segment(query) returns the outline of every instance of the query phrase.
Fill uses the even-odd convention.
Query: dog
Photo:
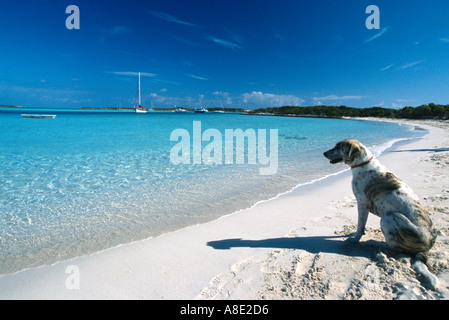
[[[358,221],[357,230],[354,236],[348,238],[348,242],[355,243],[359,242],[364,233],[369,211],[381,218],[380,223],[386,242],[387,248],[394,251],[407,254],[416,258],[417,254],[424,255],[431,249],[435,242],[437,233],[427,211],[420,203],[418,198],[409,186],[390,172],[377,160],[369,149],[355,139],[346,139],[337,143],[334,148],[324,152],[324,156],[333,164],[343,162],[351,167],[353,177],[352,182],[352,189],[357,201],[358,213]],[[414,266],[419,272],[424,274],[428,271],[426,266],[417,262]],[[437,278],[429,273],[431,285],[436,288]]]

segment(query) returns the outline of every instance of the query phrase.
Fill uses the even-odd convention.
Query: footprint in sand
[[[317,256],[316,254],[306,253],[308,252],[302,252],[301,254],[296,256],[293,262],[295,264],[294,268],[296,276],[300,276],[304,275],[310,271],[313,267],[315,263]]]
[[[230,281],[232,281],[235,277],[235,272],[231,271],[216,275],[210,282],[210,286],[207,287],[203,289],[197,298],[198,299],[212,299],[217,298],[220,293],[221,292],[223,287]]]
[[[301,227],[299,228],[290,230],[288,234],[287,233],[287,237],[296,237],[300,235],[301,233],[306,231],[308,229],[305,227]]]
[[[347,196],[342,200],[338,200],[336,206],[338,208],[351,208],[356,206],[356,201],[355,197],[351,196]]]

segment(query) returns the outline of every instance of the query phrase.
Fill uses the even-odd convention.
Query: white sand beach
[[[410,257],[387,255],[382,245],[384,241],[377,216],[369,215],[366,234],[358,245],[344,242],[348,234],[355,231],[357,220],[356,203],[351,188],[351,171],[347,171],[298,188],[290,192],[211,222],[186,228],[178,231],[48,266],[27,270],[0,278],[0,299],[337,299],[449,299],[449,169],[449,123],[436,121],[406,121],[432,131],[422,139],[393,146],[378,158],[383,164],[412,188],[429,210],[434,224],[439,231],[437,242],[429,254],[428,267],[439,279],[438,290],[431,290],[411,266]]]

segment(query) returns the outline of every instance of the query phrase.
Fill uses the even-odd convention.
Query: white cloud
[[[141,98],[145,106],[160,107],[165,107],[184,106],[189,108],[204,107],[218,107],[220,102],[215,99],[213,100],[206,98],[203,93],[197,96],[199,97],[183,96],[185,97],[176,96],[172,96],[160,94],[154,92],[146,94]]]
[[[192,108],[201,107],[211,108],[212,107],[242,107],[242,104],[246,105],[250,108],[255,107],[269,107],[292,106],[298,106],[303,104],[304,100],[298,97],[291,95],[281,95],[269,93],[256,92],[246,93],[240,95],[234,96],[227,92],[215,91],[208,95],[200,94],[196,97],[188,96],[183,97],[166,95],[162,92],[154,92],[146,94],[141,98],[145,106],[163,107],[184,106]]]
[[[149,11],[149,13],[156,17],[157,17],[166,21],[175,23],[188,26],[198,26],[196,24],[184,21],[176,17],[166,13],[154,11]]]
[[[252,93],[245,93],[242,95],[243,99],[243,103],[257,106],[262,107],[270,107],[291,106],[298,106],[305,102],[304,100],[298,97],[291,95],[281,95],[269,93],[265,93],[253,91]]]
[[[422,63],[423,62],[425,61],[423,60],[418,60],[420,61],[416,61],[405,65],[399,68],[401,69],[401,70],[410,68],[411,67],[415,66]]]
[[[183,101],[181,98],[161,95],[158,94],[153,92],[154,93],[147,94],[143,96],[142,95],[142,100],[144,104],[144,105],[148,106],[161,107],[173,107],[174,105],[178,105],[182,103]]]
[[[395,65],[394,63],[392,64],[391,64],[381,69],[381,71],[385,71],[389,69]]]
[[[211,94],[221,96],[225,97],[228,97],[229,95],[229,93],[228,92],[216,91]]]
[[[402,104],[398,104],[393,102],[390,107],[391,108],[396,109],[400,109],[404,107]]]
[[[313,97],[313,100],[316,101],[327,101],[344,100],[359,100],[363,98],[363,96],[343,96],[331,95],[327,95],[329,96],[319,97]]]
[[[365,44],[366,43],[370,42],[380,37],[386,33],[389,29],[389,27],[384,27],[386,28],[383,28],[380,32],[373,36],[365,40]]]
[[[449,38],[440,38],[439,40],[444,43],[449,43]]]
[[[199,80],[201,80],[205,81],[209,80],[209,79],[203,76],[200,76],[192,74],[186,74],[192,78]]]
[[[237,49],[243,49],[243,48],[240,44],[226,40],[225,40],[211,36],[207,37],[207,39],[216,43],[229,48],[233,50],[234,51]]]
[[[139,73],[138,72],[128,71],[121,72],[113,71],[109,71],[111,72],[107,72],[107,73],[119,75],[124,76],[138,76]],[[153,78],[157,76],[157,74],[151,73],[141,72],[140,75],[145,77],[149,77]]]

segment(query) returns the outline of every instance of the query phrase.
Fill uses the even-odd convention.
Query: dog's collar
[[[351,168],[355,168],[364,166],[368,164],[373,160],[374,156],[374,154],[368,161],[361,163],[357,165],[351,166]]]

